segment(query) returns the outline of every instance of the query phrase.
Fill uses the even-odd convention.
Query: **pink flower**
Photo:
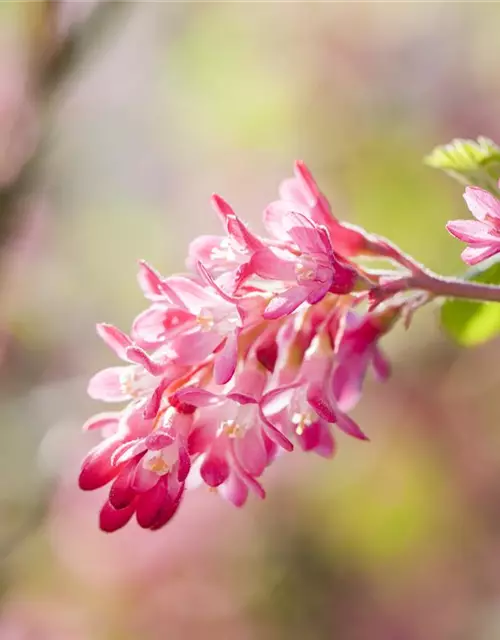
[[[220,384],[226,383],[232,376],[236,367],[237,353],[237,340],[244,323],[248,327],[254,322],[260,320],[260,308],[265,301],[257,296],[235,298],[228,295],[218,286],[205,268],[200,263],[199,268],[205,280],[205,285],[191,278],[176,276],[169,278],[163,282],[168,291],[163,295],[163,301],[154,303],[151,307],[137,317],[133,326],[133,334],[143,342],[158,346],[162,345],[169,358],[178,365],[193,366],[215,353],[214,360],[215,381]]]
[[[292,203],[301,205],[307,209],[309,218],[318,225],[326,226],[332,238],[335,238],[335,246],[337,253],[345,257],[350,257],[370,252],[370,245],[371,239],[363,229],[338,220],[333,214],[329,202],[321,191],[308,168],[302,161],[296,161],[294,168],[294,177],[286,179],[281,183],[279,191],[281,200],[288,205]]]
[[[370,313],[360,317],[350,312],[346,317],[346,326],[338,341],[332,380],[332,390],[339,407],[345,411],[352,409],[357,403],[361,397],[362,387],[368,368],[371,363],[378,378],[383,381],[389,376],[390,370],[389,365],[378,346],[378,341],[390,328],[399,315],[401,308],[393,307],[379,313]]]
[[[370,286],[360,267],[346,257],[357,252],[368,237],[347,229],[332,216],[327,202],[303,164],[296,164],[296,177],[282,186],[282,194],[290,199],[271,204],[263,213],[268,238],[254,235],[220,196],[212,197],[227,237],[203,236],[190,245],[188,263],[195,273],[164,277],[142,260],[137,280],[150,306],[135,318],[130,336],[110,325],[99,324],[97,333],[125,364],[100,371],[90,380],[88,392],[95,399],[126,404],[121,410],[97,414],[83,427],[88,431],[101,431],[103,440],[84,457],[79,478],[80,487],[88,492],[109,485],[108,497],[100,512],[100,528],[108,533],[124,526],[134,517],[143,529],[160,529],[178,510],[186,489],[204,485],[238,507],[246,503],[250,493],[265,497],[262,476],[277,456],[295,447],[330,458],[335,451],[334,427],[358,439],[367,438],[347,412],[358,400],[367,369],[371,363],[382,378],[389,372],[378,350],[378,341],[399,314],[390,310],[355,317],[352,307],[360,299],[356,289]]]
[[[335,254],[328,233],[324,227],[318,226],[303,213],[276,206],[266,210],[264,221],[268,229],[280,241],[281,246],[271,246],[260,249],[254,253],[251,262],[252,270],[263,279],[282,281],[285,285],[285,290],[275,294],[265,309],[263,317],[267,319],[275,319],[294,312],[302,303],[307,302],[312,305],[320,301],[329,293],[349,293],[355,286],[357,279],[357,273],[353,266],[346,263]]]
[[[325,320],[316,330],[309,344],[288,376],[284,377],[280,365],[286,371],[290,369],[289,356],[278,362],[277,378],[291,380],[284,384],[276,384],[262,399],[261,404],[263,418],[287,435],[296,439],[304,451],[312,450],[325,457],[330,457],[334,453],[335,445],[330,425],[336,424],[340,429],[349,435],[362,440],[367,439],[359,427],[342,409],[334,392],[333,373],[336,362],[332,338],[340,327],[342,311],[334,310],[325,316]],[[294,336],[288,343],[291,350],[296,352],[298,344]]]
[[[455,237],[470,245],[461,253],[463,261],[470,265],[474,265],[500,252],[500,201],[487,191],[478,187],[467,187],[464,194],[464,198],[470,211],[477,220],[457,220],[448,222],[446,228]]]
[[[140,527],[154,529],[163,526],[175,513],[180,503],[184,490],[184,483],[190,468],[190,459],[187,453],[187,438],[193,418],[193,408],[183,406],[180,410],[170,407],[164,411],[160,421],[147,420],[139,409],[117,416],[97,416],[88,428],[105,428],[107,437],[101,444],[93,448],[83,461],[79,479],[80,488],[84,490],[98,489],[112,481],[108,500],[101,509],[100,524],[102,529],[109,532],[119,529],[135,515]]]
[[[192,241],[188,249],[188,258],[187,263],[189,268],[195,269],[200,262],[207,268],[223,290],[230,294],[234,294],[251,274],[249,267],[249,261],[254,252],[264,247],[264,243],[255,235],[246,226],[236,215],[228,203],[215,193],[212,197],[212,203],[221,220],[226,232],[227,236],[201,236]]]

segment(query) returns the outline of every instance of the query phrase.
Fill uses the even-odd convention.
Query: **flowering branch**
[[[108,324],[97,325],[98,334],[125,364],[98,372],[89,382],[88,393],[97,400],[127,402],[123,410],[98,414],[85,423],[85,430],[101,430],[105,439],[84,458],[78,483],[83,490],[93,490],[110,484],[108,498],[100,512],[100,528],[108,533],[122,528],[134,517],[140,527],[155,530],[165,525],[176,513],[188,488],[204,485],[240,508],[251,493],[265,498],[261,477],[280,452],[290,452],[296,448],[330,458],[336,450],[336,430],[359,440],[369,439],[349,414],[359,400],[369,367],[381,381],[387,378],[391,369],[378,344],[400,318],[408,325],[417,309],[438,296],[500,302],[500,287],[436,275],[386,239],[338,220],[304,163],[297,162],[294,177],[282,182],[279,200],[270,204],[262,214],[267,236],[256,236],[219,195],[211,199],[226,236],[202,236],[190,243],[187,265],[192,273],[165,278],[144,261],[140,265],[138,281],[150,306],[134,320],[130,336]],[[500,202],[482,189],[466,190],[466,201],[478,222],[449,222],[448,230],[470,243],[464,257],[471,265],[500,251]],[[370,271],[361,267],[358,258],[371,257],[387,259],[397,267],[390,271]],[[368,299],[368,311],[359,305]]]

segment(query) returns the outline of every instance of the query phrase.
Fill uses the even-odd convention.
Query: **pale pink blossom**
[[[500,252],[500,202],[497,198],[487,191],[478,187],[467,187],[464,194],[464,198],[470,211],[477,220],[456,220],[448,222],[446,228],[451,234],[469,245],[461,254],[464,262],[470,265],[474,265],[495,255]]]

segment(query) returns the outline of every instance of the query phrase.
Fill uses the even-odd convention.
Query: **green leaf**
[[[444,171],[462,184],[479,186],[490,191],[495,195],[499,195],[498,181],[500,177],[500,147],[490,140],[484,137],[479,137],[477,141],[472,140],[456,139],[446,145],[436,147],[424,160],[427,165]]]
[[[445,302],[441,309],[441,322],[449,334],[462,346],[474,346],[485,342],[500,334],[500,303],[490,302],[475,302],[458,299],[450,299]],[[464,275],[465,279],[483,283],[500,285],[500,258],[496,256],[480,265],[472,268]]]

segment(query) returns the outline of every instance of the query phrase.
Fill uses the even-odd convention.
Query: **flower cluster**
[[[188,274],[163,277],[145,261],[140,263],[138,281],[149,305],[134,321],[129,335],[108,324],[98,325],[98,334],[125,364],[98,372],[89,383],[89,395],[96,400],[127,403],[123,410],[98,414],[86,423],[85,430],[101,430],[104,439],[84,459],[78,483],[83,490],[94,490],[110,483],[108,498],[100,513],[100,526],[107,533],[121,528],[134,516],[141,527],[155,530],[166,524],[177,511],[187,488],[204,484],[237,506],[243,506],[250,491],[263,498],[262,474],[279,454],[298,448],[329,458],[335,451],[335,427],[356,438],[367,438],[348,413],[359,399],[366,372],[371,365],[379,379],[386,379],[390,369],[377,344],[401,314],[401,306],[388,304],[362,311],[359,305],[371,287],[370,275],[352,259],[371,248],[375,241],[358,228],[339,222],[305,166],[296,162],[295,176],[281,184],[280,199],[267,207],[262,218],[268,237],[256,236],[221,197],[212,198],[226,235],[198,237],[189,247]]]

